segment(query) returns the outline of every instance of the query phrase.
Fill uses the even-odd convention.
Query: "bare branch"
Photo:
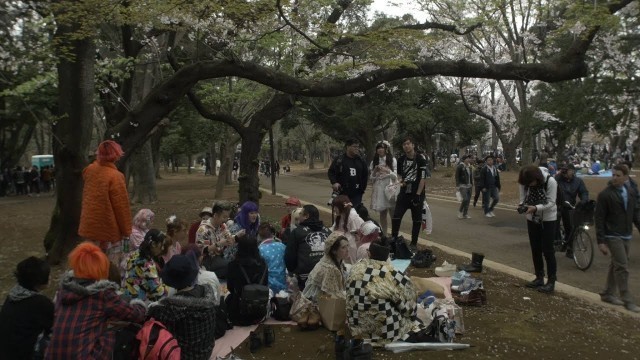
[[[433,22],[426,22],[418,24],[406,25],[395,27],[392,29],[400,29],[421,30],[425,30],[434,29],[446,31],[451,32],[457,35],[466,35],[470,33],[483,25],[481,22],[473,25],[469,27],[462,31],[458,30],[458,28],[454,25],[450,25]]]

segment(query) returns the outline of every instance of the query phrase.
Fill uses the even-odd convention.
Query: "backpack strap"
[[[262,274],[259,285],[260,285],[264,282],[268,267],[267,266],[265,262],[265,268]]]
[[[247,284],[251,284],[251,282],[245,270],[242,266],[243,265],[239,265],[242,273],[244,277],[247,282]]]

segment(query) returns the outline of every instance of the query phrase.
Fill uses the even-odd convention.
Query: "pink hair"
[[[97,160],[101,162],[114,162],[120,159],[124,153],[120,145],[116,142],[112,140],[106,140],[100,143],[96,152]]]

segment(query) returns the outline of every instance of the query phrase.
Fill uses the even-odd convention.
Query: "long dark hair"
[[[249,263],[252,261],[259,265],[266,264],[264,260],[261,256],[259,252],[258,246],[258,242],[255,236],[249,235],[237,239],[238,246],[238,250],[236,254],[236,260],[241,261],[241,263]]]
[[[151,248],[154,243],[155,244],[160,243],[164,245],[165,241],[166,235],[157,229],[150,229],[145,235],[143,242],[140,245],[139,250],[141,258],[148,259],[152,259]]]
[[[328,252],[329,257],[330,257],[334,264],[339,268],[340,268],[341,263],[336,257],[334,253],[335,251],[339,249],[341,245],[340,245],[343,240],[348,242],[348,239],[343,235],[339,235],[331,246]]]
[[[377,149],[382,148],[384,148],[386,156],[385,157],[385,163],[393,172],[393,156],[390,152],[388,146],[381,141],[376,144],[375,151],[376,149],[373,159],[373,167],[377,166],[379,163],[379,158],[380,158],[377,152]]]
[[[518,183],[528,189],[531,183],[535,181],[537,186],[544,184],[545,180],[542,172],[538,166],[533,165],[524,166],[520,171],[518,179]]]

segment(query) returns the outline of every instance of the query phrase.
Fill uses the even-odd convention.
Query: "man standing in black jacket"
[[[414,146],[414,142],[412,136],[406,136],[403,140],[402,146],[405,154],[400,157],[397,162],[398,166],[398,174],[401,185],[401,189],[398,195],[392,219],[392,237],[396,238],[398,235],[402,219],[407,210],[410,209],[412,217],[412,229],[411,246],[415,248],[417,244],[419,233],[422,223],[422,211],[424,199],[427,162],[423,156],[416,153]]]
[[[624,305],[627,310],[634,312],[640,312],[640,308],[636,305],[628,287],[628,262],[630,247],[630,242],[632,238],[632,226],[640,215],[640,208],[636,201],[636,195],[633,189],[624,185],[627,179],[629,171],[627,166],[618,164],[612,168],[612,179],[609,185],[599,194],[597,199],[595,217],[596,233],[599,250],[605,255],[612,254],[607,277],[606,288],[601,294],[601,300],[616,305]],[[616,297],[616,289],[620,294],[620,298]]]
[[[480,171],[479,185],[481,189],[483,198],[483,205],[485,217],[495,217],[493,210],[499,201],[499,192],[501,187],[499,173],[498,169],[494,165],[494,155],[489,155],[485,157],[485,164]],[[489,201],[490,197],[492,199],[491,204]]]
[[[335,158],[328,170],[328,177],[332,185],[334,194],[343,194],[348,196],[354,208],[357,208],[362,202],[362,196],[366,189],[369,175],[368,171],[368,167],[365,161],[360,157],[360,146],[358,140],[352,139],[348,139],[345,144],[346,149],[344,153]]]

